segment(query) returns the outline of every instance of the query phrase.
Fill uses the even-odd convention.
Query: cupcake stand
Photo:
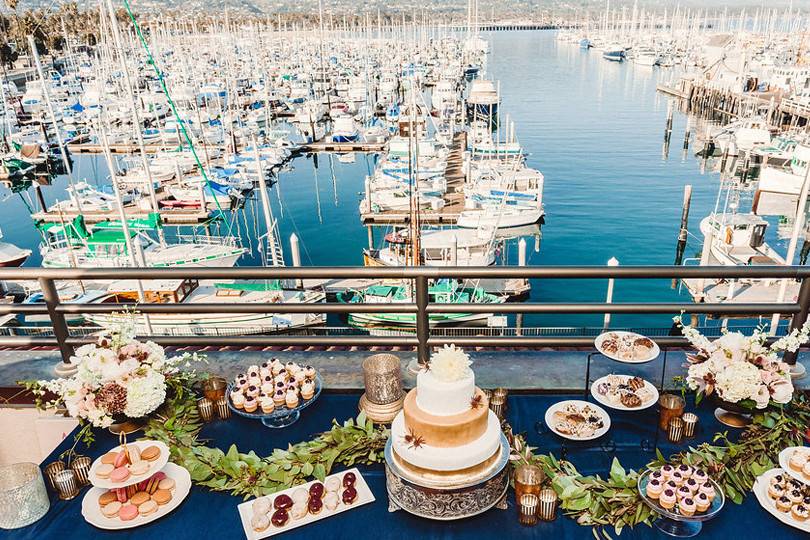
[[[505,436],[501,433],[501,445],[499,454],[495,456],[490,465],[479,472],[467,475],[461,474],[442,476],[420,473],[404,466],[395,455],[391,438],[387,444],[385,449],[386,467],[386,486],[389,499],[389,512],[400,510],[425,518],[437,520],[455,520],[480,514],[493,507],[506,509],[506,492],[509,485],[509,445]]]
[[[299,405],[293,408],[289,408],[285,406],[276,406],[272,413],[263,413],[260,407],[254,412],[248,412],[243,409],[239,409],[234,406],[230,398],[231,386],[228,387],[228,405],[232,412],[240,416],[261,421],[263,425],[269,428],[284,428],[296,422],[300,417],[301,411],[316,401],[320,394],[322,389],[322,382],[319,376],[315,377],[315,391],[312,397],[307,400],[299,397]]]

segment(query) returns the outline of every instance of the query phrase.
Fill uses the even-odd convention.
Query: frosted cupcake
[[[308,400],[312,398],[315,390],[314,386],[311,382],[307,382],[302,385],[301,390],[301,395],[303,399]]]
[[[679,512],[684,516],[689,517],[695,514],[696,508],[696,503],[691,497],[687,497],[680,501],[678,505]]]
[[[235,392],[231,392],[230,396],[233,404],[235,408],[240,409],[240,410],[244,408],[245,398],[244,394],[240,390]]]
[[[285,397],[285,402],[287,407],[292,408],[298,406],[299,400],[297,393],[293,390],[287,390]]]
[[[263,413],[268,414],[273,412],[275,408],[275,403],[272,397],[263,396],[260,401],[261,408]]]
[[[276,406],[283,406],[285,403],[285,391],[283,390],[278,390],[274,393],[273,398],[274,402]]]
[[[663,484],[659,480],[653,479],[647,483],[646,492],[649,497],[653,499],[658,499],[663,491]]]
[[[258,407],[258,401],[253,397],[249,396],[245,398],[244,407],[244,411],[251,413],[256,411]]]

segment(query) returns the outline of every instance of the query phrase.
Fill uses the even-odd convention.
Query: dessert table
[[[451,522],[429,521],[400,511],[389,514],[383,465],[359,468],[376,498],[375,502],[282,534],[280,538],[375,538],[476,538],[501,536],[512,538],[548,537],[577,539],[592,538],[590,530],[561,515],[556,521],[527,528],[519,525],[512,492],[508,494],[509,510],[493,509],[473,518]],[[166,517],[136,529],[116,531],[100,530],[85,522],[81,514],[81,501],[86,489],[72,501],[59,501],[51,492],[51,508],[41,520],[25,528],[9,531],[0,530],[0,540],[65,540],[95,538],[170,538],[174,540],[209,538],[232,539],[245,538],[236,507],[243,499],[194,486],[187,500]],[[614,455],[627,468],[641,468],[655,457],[648,444],[655,442],[653,426],[657,420],[657,408],[631,412],[611,411],[612,424],[609,433],[597,440],[579,443],[564,441],[540,425],[548,406],[564,399],[582,399],[582,393],[574,395],[513,394],[509,396],[507,417],[515,432],[526,432],[530,445],[539,447],[537,452],[566,456],[582,473],[607,475]],[[267,455],[275,448],[310,438],[318,432],[328,429],[333,417],[341,421],[356,415],[359,394],[331,393],[325,390],[321,398],[308,409],[298,422],[284,429],[270,430],[253,421],[239,417],[207,424],[200,437],[225,450],[234,443],[243,451],[253,450],[260,455]],[[777,537],[784,540],[806,538],[804,533],[781,523],[765,511],[751,493],[741,506],[729,502],[716,518],[706,523],[701,536],[707,538]],[[729,429],[715,421],[711,406],[697,408],[700,419],[696,438],[679,445],[670,444],[663,433],[657,439],[658,446],[665,456],[712,437],[715,432]],[[117,443],[117,438],[107,432],[99,433],[94,446],[86,453],[95,458]],[[621,538],[667,538],[654,528],[642,526],[622,532]],[[73,442],[69,436],[45,462],[52,461]]]

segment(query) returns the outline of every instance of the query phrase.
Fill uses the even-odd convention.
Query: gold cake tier
[[[412,389],[405,398],[403,408],[405,426],[408,432],[422,438],[425,445],[438,448],[449,448],[466,445],[477,440],[486,432],[488,424],[488,404],[486,395],[476,387],[474,397],[476,406],[471,399],[470,409],[462,413],[448,416],[438,416],[427,413],[418,407],[416,401],[417,389]]]
[[[392,453],[396,466],[408,477],[421,485],[439,487],[447,489],[468,485],[477,479],[489,477],[498,466],[503,450],[500,446],[492,456],[480,464],[464,469],[452,471],[439,471],[418,467],[408,462],[393,449]]]

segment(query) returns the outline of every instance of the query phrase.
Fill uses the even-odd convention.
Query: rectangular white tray
[[[316,515],[308,514],[303,518],[295,520],[290,516],[288,523],[282,527],[276,527],[271,524],[268,528],[260,532],[256,532],[250,524],[253,513],[252,506],[256,498],[238,505],[238,510],[247,540],[257,540],[276,535],[343,512],[375,501],[375,498],[365,480],[356,468],[327,476],[327,478],[334,476],[341,479],[348,472],[353,472],[356,476],[355,487],[357,491],[357,498],[352,504],[348,505],[340,501],[337,507],[331,511],[324,507],[322,511]],[[279,495],[286,494],[291,496],[293,492],[301,488],[307,489],[318,480],[314,480],[307,483],[295,486],[264,497],[271,502]]]

